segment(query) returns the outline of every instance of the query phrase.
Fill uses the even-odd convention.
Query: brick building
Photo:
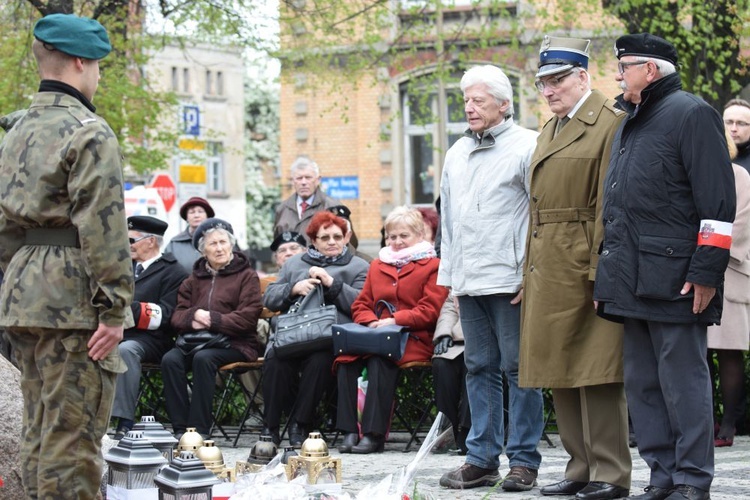
[[[352,211],[352,220],[363,252],[376,255],[383,219],[394,206],[405,204],[423,206],[432,205],[439,192],[439,180],[445,151],[466,129],[462,97],[458,84],[465,68],[477,64],[496,64],[510,77],[514,90],[515,120],[526,128],[539,129],[550,116],[546,104],[534,87],[539,45],[544,32],[533,25],[541,20],[526,12],[524,38],[512,44],[511,19],[529,6],[523,2],[511,2],[506,5],[511,15],[498,21],[499,29],[507,29],[507,40],[479,49],[468,40],[454,39],[444,51],[442,60],[438,61],[438,41],[434,32],[422,32],[422,40],[412,40],[413,44],[429,41],[421,48],[395,63],[391,60],[356,75],[353,82],[337,81],[335,90],[325,80],[336,73],[341,77],[343,70],[332,66],[322,74],[302,71],[298,65],[282,64],[280,131],[282,198],[290,194],[289,167],[297,156],[308,156],[319,164],[328,194],[341,199]],[[590,33],[565,31],[573,36],[592,38],[590,71],[594,86],[612,98],[620,93],[614,78],[616,64],[611,52],[615,35],[596,40]],[[486,13],[469,2],[459,0],[441,13],[440,28],[448,31],[457,24],[480,27],[487,22]],[[393,16],[402,24],[415,14],[405,11],[407,2],[400,2],[401,10]],[[358,191],[340,188],[343,179],[358,184]],[[576,20],[590,25],[602,20],[593,18]],[[293,29],[290,36],[297,36],[305,30]]]

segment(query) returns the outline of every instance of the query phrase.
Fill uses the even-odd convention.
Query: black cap
[[[307,248],[307,243],[304,237],[300,234],[296,232],[285,231],[277,236],[273,241],[270,246],[271,252],[276,252],[280,246],[286,243],[296,243],[303,247]]]
[[[327,208],[327,210],[337,216],[345,219],[350,220],[351,212],[349,208],[344,205],[338,205]]]
[[[647,33],[625,35],[617,39],[614,48],[615,56],[619,59],[624,56],[630,56],[647,57],[661,59],[669,62],[676,66],[678,62],[678,55],[675,47],[668,41],[660,37]]]
[[[127,218],[128,228],[130,230],[161,236],[165,234],[168,224],[165,222],[157,218],[149,216],[143,216],[136,215]]]
[[[234,235],[233,229],[230,223],[221,219],[217,218],[210,218],[205,220],[197,227],[193,236],[193,244],[194,248],[198,249],[199,242],[201,238],[205,232],[211,229],[218,228],[223,229]]]

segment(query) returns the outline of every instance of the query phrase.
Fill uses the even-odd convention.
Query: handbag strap
[[[396,311],[396,307],[392,304],[386,301],[381,299],[376,302],[375,311],[376,316],[380,319],[385,309],[387,309],[392,317],[394,316]]]
[[[325,306],[325,302],[324,293],[322,285],[318,283],[313,290],[312,290],[306,295],[297,300],[289,309],[287,312],[292,314],[304,311],[321,308]],[[315,298],[319,298],[316,304]]]

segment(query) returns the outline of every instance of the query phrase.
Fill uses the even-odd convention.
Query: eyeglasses
[[[546,80],[535,80],[535,86],[539,92],[543,92],[545,88],[549,88],[553,90],[558,89],[561,85],[563,80],[572,74],[573,74],[573,70],[560,76],[550,78]]]
[[[146,235],[136,238],[129,238],[129,243],[132,245],[144,239],[153,237],[153,235]]]
[[[750,126],[750,123],[744,121],[730,120],[724,120],[724,122],[725,126],[730,127],[734,125],[738,127],[742,128]]]
[[[650,61],[635,61],[633,62],[619,62],[618,65],[618,70],[620,74],[624,74],[626,69],[629,67],[634,66],[646,64]]]
[[[330,235],[316,236],[316,239],[321,240],[319,241],[327,242],[331,240],[332,239],[337,242],[343,241],[344,237],[342,234],[336,234],[334,235]]]

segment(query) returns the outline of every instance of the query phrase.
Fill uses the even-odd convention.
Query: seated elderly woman
[[[355,322],[373,327],[395,324],[410,328],[410,334],[404,355],[398,363],[377,355],[369,356],[340,355],[336,359],[338,388],[337,428],[344,432],[345,438],[339,452],[364,454],[383,451],[385,438],[397,385],[399,366],[412,361],[429,361],[433,353],[432,337],[440,310],[447,297],[447,289],[436,284],[439,263],[432,244],[424,240],[425,224],[418,210],[399,206],[389,214],[385,221],[386,245],[372,263],[362,292],[352,306],[353,318]],[[365,366],[368,374],[368,387],[361,419],[361,429],[363,436],[359,441],[357,411],[357,379]],[[380,319],[376,315],[376,305],[381,299],[396,307],[394,316]]]
[[[206,438],[213,422],[211,412],[218,368],[228,363],[254,361],[258,358],[259,346],[256,333],[256,326],[262,307],[259,280],[244,254],[232,250],[236,242],[231,225],[221,219],[209,218],[199,225],[193,236],[193,243],[202,256],[196,263],[191,274],[180,286],[176,307],[171,320],[173,328],[180,334],[205,330],[226,335],[229,339],[229,347],[207,347],[198,349],[188,354],[176,347],[165,354],[161,362],[166,409],[178,440],[188,427],[194,427]],[[193,369],[192,398],[188,394],[187,372]]]
[[[321,211],[314,215],[307,229],[306,233],[312,244],[305,252],[291,257],[284,264],[280,271],[277,281],[268,285],[264,295],[264,304],[269,310],[285,312],[301,297],[316,289],[317,283],[323,286],[325,304],[337,306],[337,323],[351,322],[351,306],[364,284],[369,264],[346,249],[350,236],[346,221],[327,211]],[[289,413],[294,407],[294,414],[289,416],[291,421],[289,441],[292,446],[300,446],[314,422],[316,408],[325,393],[329,393],[335,389],[335,380],[332,373],[333,353],[332,348],[304,353],[300,356],[280,359],[273,350],[273,344],[269,343],[264,360],[263,385],[265,434],[270,435],[275,443],[280,443],[279,428],[282,412]]]

